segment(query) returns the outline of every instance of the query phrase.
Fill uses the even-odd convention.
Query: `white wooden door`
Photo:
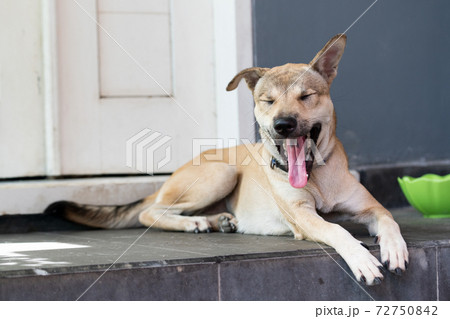
[[[75,0],[77,1],[56,1],[58,63],[59,121],[58,129],[60,162],[60,175],[135,173],[135,169],[126,166],[126,141],[146,128],[170,137],[171,160],[157,172],[170,172],[192,157],[192,138],[216,137],[214,70],[214,38],[212,1],[206,0],[187,1],[183,0]]]
[[[40,3],[33,0],[18,1],[14,0],[1,0],[0,5],[0,179],[27,176],[41,176],[46,174],[45,166],[44,117],[44,110],[42,106],[43,96],[43,81],[41,61],[42,55],[40,26],[41,28]]]

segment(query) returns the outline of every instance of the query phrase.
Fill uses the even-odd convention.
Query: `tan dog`
[[[328,216],[347,216],[353,221],[367,225],[369,231],[380,245],[381,260],[390,271],[399,274],[407,268],[408,251],[397,224],[390,213],[376,201],[362,185],[349,173],[347,159],[342,145],[335,135],[336,118],[329,92],[330,86],[337,73],[337,68],[346,44],[346,35],[337,35],[331,39],[309,64],[288,64],[270,69],[256,67],[243,70],[229,83],[227,90],[234,90],[244,78],[254,95],[256,117],[265,144],[243,145],[221,151],[221,159],[217,159],[217,149],[205,152],[173,173],[158,192],[140,201],[124,206],[99,206],[81,205],[69,202],[57,202],[47,208],[46,213],[58,213],[70,220],[92,226],[106,228],[121,228],[145,225],[173,231],[200,232],[218,231],[268,235],[294,234],[295,238],[321,242],[333,247],[343,257],[358,280],[370,285],[380,283],[382,278],[382,265],[363,245],[341,226],[324,220]],[[324,166],[314,162],[314,156],[321,156]]]

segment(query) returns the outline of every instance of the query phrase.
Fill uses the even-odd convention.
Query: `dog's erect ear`
[[[270,68],[251,67],[253,68],[248,68],[243,70],[240,72],[231,80],[226,89],[228,91],[234,90],[238,85],[242,78],[244,78],[250,90],[253,92],[254,89],[258,81],[269,69]]]
[[[346,44],[346,34],[338,34],[329,40],[325,46],[317,54],[314,58],[310,63],[312,68],[320,73],[328,83],[330,86],[337,73],[338,65],[344,51]]]

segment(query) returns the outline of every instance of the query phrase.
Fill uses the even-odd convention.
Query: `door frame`
[[[253,143],[255,140],[255,128],[253,111],[253,98],[245,83],[241,83],[236,91],[227,92],[225,89],[228,83],[240,70],[254,66],[253,61],[252,8],[251,0],[214,0],[215,52],[216,68],[215,66],[216,80],[217,129],[217,138],[223,138],[248,139]],[[237,144],[241,144],[239,140]]]
[[[60,155],[60,147],[59,138],[60,134],[59,125],[59,115],[58,100],[59,96],[58,87],[58,60],[57,33],[56,0],[41,0],[42,24],[42,42],[43,64],[44,102],[44,125],[45,139],[44,143],[45,147],[45,170],[47,176],[58,176],[61,174]]]

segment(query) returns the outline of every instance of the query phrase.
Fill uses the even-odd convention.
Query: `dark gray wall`
[[[333,84],[331,93],[338,119],[338,135],[347,150],[351,166],[371,164],[441,160],[450,158],[450,1],[425,1],[398,0],[394,1],[380,0],[347,32],[348,40],[346,50],[340,64],[338,77]],[[309,62],[330,37],[347,29],[373,1],[351,0],[340,1],[330,0],[253,0],[254,48],[255,66],[271,67],[289,62]]]

